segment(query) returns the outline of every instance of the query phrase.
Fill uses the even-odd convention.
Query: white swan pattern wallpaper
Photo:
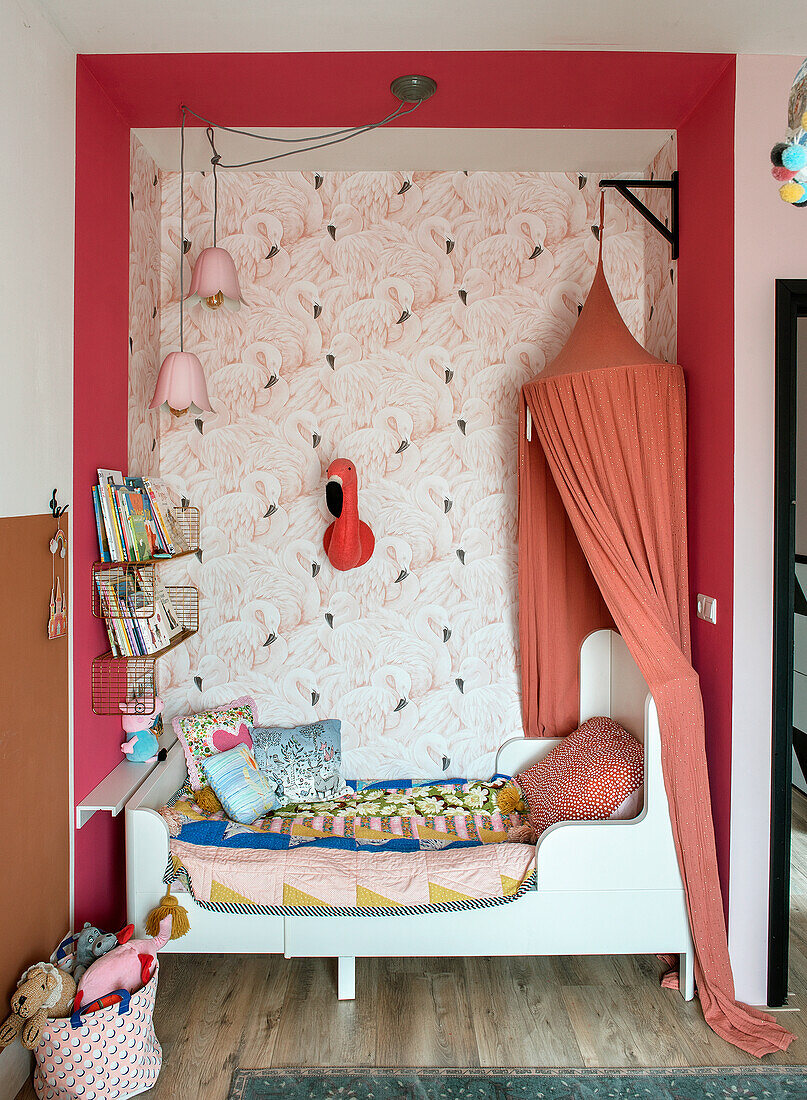
[[[162,356],[179,346],[179,181],[177,173],[159,173],[136,140],[133,145],[132,258],[151,273],[157,229],[161,229],[159,302],[146,276],[133,277],[130,470],[156,472],[201,510],[201,555],[162,567],[169,583],[190,582],[200,589],[200,631],[160,662],[160,689],[169,717],[252,695],[262,724],[288,725],[332,717],[342,720],[343,770],[351,778],[490,776],[498,745],[521,732],[517,627],[516,437],[518,388],[551,360],[568,337],[593,276],[597,253],[597,177],[515,172],[445,172],[219,173],[218,243],[232,252],[245,301],[239,313],[186,308],[184,346],[200,355],[214,412],[177,418],[145,412]],[[611,200],[606,209],[605,267],[620,308],[637,338],[669,358],[675,357],[675,269],[634,211]],[[375,554],[365,566],[343,574],[332,569],[321,544],[331,517],[325,506],[325,468],[336,457],[348,458],[358,467],[360,511],[376,535]],[[186,283],[199,250],[212,243],[213,194],[210,173],[186,177]],[[657,159],[675,159],[672,144]],[[159,348],[152,327],[160,319]]]

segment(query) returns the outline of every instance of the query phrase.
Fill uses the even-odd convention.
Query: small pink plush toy
[[[143,987],[152,977],[157,953],[170,938],[173,918],[170,914],[161,920],[157,936],[131,940],[114,948],[91,964],[80,979],[74,1003],[74,1011],[80,1010],[82,1004],[91,1002],[116,990],[125,989],[132,993]]]
[[[123,731],[130,737],[121,745],[121,750],[129,760],[135,762],[152,763],[161,758],[161,752],[155,729],[163,709],[163,701],[156,697],[154,710],[148,715],[127,713],[127,708],[130,704],[120,703]]]

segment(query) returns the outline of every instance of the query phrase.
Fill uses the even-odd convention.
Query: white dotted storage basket
[[[155,962],[155,971],[148,983],[131,996],[124,991],[119,1003],[69,1018],[47,1021],[40,1043],[35,1051],[34,1088],[39,1100],[122,1100],[147,1092],[156,1083],[162,1064],[162,1051],[153,1029],[153,1011],[158,979],[158,966]]]

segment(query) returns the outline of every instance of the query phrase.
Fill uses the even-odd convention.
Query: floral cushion
[[[242,697],[225,707],[173,719],[173,726],[178,739],[183,746],[186,758],[190,783],[193,790],[200,790],[206,783],[200,769],[206,758],[231,749],[240,743],[252,750],[252,732],[255,710],[254,701],[249,697]]]
[[[584,723],[543,759],[515,777],[526,798],[529,810],[528,821],[538,836],[552,824],[562,821],[607,819],[617,815],[624,816],[627,805],[638,809],[639,797],[626,801],[642,789],[644,778],[644,749],[626,730],[609,718],[597,716]]]
[[[341,722],[331,719],[290,728],[272,727],[255,727],[252,732],[254,753],[259,769],[266,778],[278,786],[278,806],[307,801],[318,801],[339,797],[346,789],[341,776]]]
[[[244,744],[239,744],[234,748],[206,758],[203,769],[225,812],[230,819],[241,824],[250,825],[273,809],[276,802],[276,788],[259,771],[253,755]]]

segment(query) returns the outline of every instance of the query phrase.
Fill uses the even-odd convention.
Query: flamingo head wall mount
[[[327,467],[326,502],[328,509],[335,519],[324,534],[323,545],[328,558],[335,569],[345,571],[358,567],[366,563],[372,555],[375,543],[373,532],[368,525],[359,519],[358,504],[358,476],[355,463],[347,459],[337,458]]]

